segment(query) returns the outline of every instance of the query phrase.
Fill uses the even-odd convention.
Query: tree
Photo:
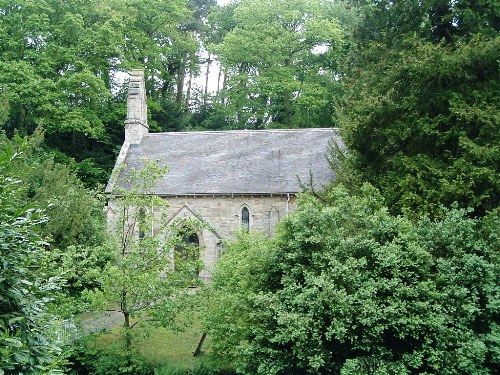
[[[104,221],[101,216],[102,208],[102,200],[98,198],[97,192],[85,188],[70,165],[55,162],[52,156],[38,150],[31,156],[18,164],[17,177],[23,181],[23,186],[20,190],[21,197],[35,205],[45,208],[50,220],[42,228],[43,234],[49,241],[52,248],[64,249],[71,245],[90,246],[102,243],[104,236]]]
[[[51,275],[50,254],[47,249],[47,242],[40,234],[40,227],[48,220],[43,211],[35,206],[31,207],[21,200],[17,194],[20,182],[13,177],[11,170],[13,163],[18,156],[12,148],[6,148],[0,155],[0,258],[2,266],[0,273],[0,373],[47,374],[63,373],[57,370],[61,363],[60,355],[62,342],[58,336],[60,332],[60,321],[51,311],[50,306],[56,292],[62,287],[62,279]]]
[[[143,66],[147,73],[148,98],[151,102],[150,129],[165,130],[170,126],[162,115],[170,109],[169,105],[173,102],[177,115],[172,121],[182,128],[185,115],[183,96],[185,72],[196,71],[199,45],[195,28],[199,26],[184,0],[164,1],[108,0],[103,1],[21,0],[0,0],[0,90],[3,102],[8,99],[8,110],[0,118],[9,137],[17,132],[23,135],[30,134],[39,126],[43,126],[47,136],[44,145],[56,150],[60,162],[76,159],[80,175],[88,179],[87,186],[105,183],[118,151],[117,145],[123,138],[123,122],[126,98],[123,94],[121,79],[124,71]],[[204,10],[195,14],[201,18],[210,2],[194,2],[193,6],[201,5]]]
[[[500,140],[496,125],[500,120],[498,116],[499,74],[497,58],[500,46],[498,37],[499,19],[494,3],[482,2],[429,0],[421,2],[362,1],[360,10],[364,15],[354,34],[354,45],[346,69],[346,95],[341,103],[338,120],[343,130],[343,135],[355,173],[381,190],[392,212],[409,214],[413,219],[425,214],[440,217],[443,205],[448,206],[456,200],[461,208],[474,207],[474,215],[482,215],[499,205],[499,174]]]
[[[169,1],[135,1],[127,1],[127,6],[130,12],[127,18],[131,26],[126,32],[126,54],[129,58],[127,65],[133,67],[141,66],[145,68],[145,73],[149,108],[151,113],[150,129],[163,130],[181,129],[185,126],[186,108],[185,92],[186,78],[196,74],[199,62],[198,53],[200,46],[199,38],[201,19],[210,6],[210,1],[189,2],[185,0]]]
[[[0,5],[2,11],[1,28],[3,35],[0,45],[1,56],[0,63],[0,83],[10,94],[11,109],[7,128],[10,132],[15,129],[24,134],[31,133],[37,125],[43,125],[49,133],[77,132],[95,139],[99,137],[104,128],[99,115],[110,96],[109,90],[111,86],[110,73],[112,63],[119,56],[116,48],[118,41],[119,31],[109,8],[96,9],[96,5],[92,2],[83,4],[53,0],[36,1],[24,0],[19,2],[3,1]],[[20,23],[26,26],[19,28]]]
[[[343,45],[342,35],[338,22],[329,12],[329,4],[315,0],[301,0],[287,1],[277,0],[275,1],[242,1],[229,8],[224,7],[216,12],[212,18],[214,25],[222,34],[220,41],[213,37],[214,44],[208,49],[218,55],[227,77],[219,101],[230,108],[235,126],[239,128],[250,127],[260,128],[268,126],[302,127],[317,126],[327,126],[331,124],[331,110],[336,84],[334,62],[338,58]]]
[[[115,175],[113,185],[116,204],[111,207],[117,214],[110,224],[111,229],[109,246],[114,257],[106,266],[98,279],[99,287],[88,292],[87,296],[101,310],[115,311],[123,316],[123,334],[125,346],[125,355],[128,367],[132,362],[132,328],[142,322],[158,323],[162,325],[168,325],[173,321],[175,309],[181,302],[184,289],[197,284],[198,271],[195,275],[193,270],[200,267],[199,257],[189,256],[191,252],[199,251],[193,246],[183,246],[185,257],[176,259],[174,272],[174,248],[179,245],[184,238],[192,234],[190,223],[186,223],[180,228],[166,226],[167,219],[163,217],[166,201],[152,193],[158,180],[166,171],[166,167],[161,167],[149,160],[141,170],[135,170],[126,175],[120,168]]]
[[[432,221],[426,218],[414,224],[404,218],[390,215],[379,193],[372,186],[364,185],[358,196],[349,195],[343,186],[333,187],[325,196],[326,203],[309,194],[302,195],[298,209],[278,225],[276,239],[260,240],[244,238],[228,247],[215,273],[205,321],[208,333],[216,338],[215,343],[216,353],[235,361],[239,372],[251,374],[406,374],[421,373],[460,374],[465,373],[492,374],[498,366],[498,258],[496,254],[498,211],[481,220],[466,218],[467,211],[455,209],[447,211],[442,221]]]
[[[253,301],[265,281],[269,272],[270,257],[271,253],[269,243],[262,235],[249,232],[238,233],[236,240],[228,243],[225,247],[224,254],[218,261],[212,283],[202,292],[202,322],[205,330],[211,338],[213,354],[221,368],[241,367],[245,361],[246,339],[250,338],[256,326],[252,316],[255,307]]]
[[[111,89],[115,89],[114,74],[118,68],[118,63],[124,59],[120,51],[122,30],[121,17],[110,5],[120,0],[101,2],[89,1],[83,2],[52,0],[33,1],[29,0],[15,1],[0,1],[0,90],[7,92],[10,106],[4,128],[9,137],[16,132],[23,135],[32,134],[38,126],[43,126],[46,131],[46,145],[81,161],[87,159],[82,167],[89,171],[93,161],[103,166],[102,154],[108,153],[109,159],[114,159],[105,130],[114,119],[111,115],[113,106]],[[106,180],[99,167],[92,169],[102,183]]]
[[[96,277],[109,257],[102,246],[105,238],[105,224],[102,215],[102,201],[96,192],[85,188],[70,165],[55,162],[53,156],[42,149],[45,134],[37,129],[31,136],[21,137],[17,135],[10,139],[0,132],[0,149],[10,149],[18,155],[11,163],[9,175],[20,182],[17,186],[15,198],[24,204],[42,209],[47,219],[39,226],[39,234],[47,243],[53,276],[63,276],[66,280],[65,286],[61,289],[58,297],[66,296],[77,299],[70,304],[65,304],[77,312],[80,305],[78,298],[81,291],[87,287],[95,286]],[[58,303],[63,301],[58,298]]]

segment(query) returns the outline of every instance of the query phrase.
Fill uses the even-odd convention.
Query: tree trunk
[[[217,87],[216,96],[218,96],[220,92],[220,83],[222,71],[222,67],[220,66],[219,70],[218,75]]]
[[[210,70],[211,59],[211,55],[209,52],[208,56],[207,63],[206,77],[205,82],[204,103],[206,105],[207,98],[208,94],[208,86]]]
[[[26,110],[25,106],[21,103],[19,105],[19,112],[17,120],[17,128],[20,135],[25,135],[27,134],[26,121]]]
[[[124,328],[125,348],[125,354],[127,367],[131,366],[132,362],[132,348],[131,350],[132,342],[131,333],[130,318],[130,314],[128,311],[126,297],[126,292],[123,292],[122,295],[121,308],[123,313],[124,319],[123,330]]]
[[[290,94],[289,93],[285,93],[284,101],[285,113],[285,123],[289,129],[292,127],[292,116],[293,112]],[[291,59],[285,59],[285,67],[289,67],[291,63]]]
[[[190,99],[192,83],[192,75],[193,77],[192,69],[190,69],[189,79],[188,84],[186,95],[185,106],[185,112],[188,112],[189,110]]]
[[[207,333],[203,333],[195,350],[193,353],[193,356],[199,356],[201,353],[201,349],[207,335]]]
[[[177,85],[176,102],[179,107],[181,107],[183,103],[183,92],[185,76],[185,59],[183,58],[180,65],[179,69],[177,73]]]

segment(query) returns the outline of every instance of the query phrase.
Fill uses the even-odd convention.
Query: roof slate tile
[[[145,158],[158,161],[162,165],[169,166],[169,171],[159,182],[155,192],[160,195],[276,194],[295,193],[302,191],[298,180],[307,181],[312,171],[316,188],[326,184],[334,178],[326,158],[328,153],[328,144],[331,140],[344,148],[337,129],[306,128],[308,129],[293,129],[183,132],[151,133],[143,137],[140,145],[131,145],[125,158],[126,170],[132,168],[142,168]]]

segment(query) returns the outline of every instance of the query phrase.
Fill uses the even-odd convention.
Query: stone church
[[[326,159],[330,140],[342,145],[336,129],[327,128],[215,131],[148,133],[146,101],[143,70],[135,70],[131,73],[127,106],[127,118],[125,122],[125,139],[114,168],[141,168],[145,158],[167,165],[169,170],[158,183],[155,193],[169,201],[167,225],[181,225],[186,218],[205,221],[207,225],[189,241],[200,246],[200,256],[204,266],[199,276],[205,281],[210,279],[215,264],[222,250],[223,240],[232,238],[234,232],[242,229],[272,234],[278,221],[296,208],[296,195],[302,190],[300,181],[309,181],[312,174],[316,189],[335,178]],[[115,203],[111,181],[106,188],[108,201],[105,211],[109,223],[116,221]]]

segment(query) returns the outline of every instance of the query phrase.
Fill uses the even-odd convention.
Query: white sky
[[[210,72],[208,82],[208,92],[214,94],[217,89],[220,66],[218,62],[215,61],[210,64]],[[201,66],[200,74],[198,77],[194,77],[193,81],[193,85],[204,90],[205,85],[206,81],[206,72],[207,68],[206,64]],[[217,0],[217,5],[225,5],[233,0]],[[201,53],[202,58],[207,58],[206,50]],[[222,82],[218,84],[222,87]],[[221,76],[221,81],[223,78]]]
[[[219,75],[220,66],[217,61],[211,62],[208,84],[208,93],[215,94],[217,87],[217,79]],[[207,66],[205,64],[200,67],[200,75],[193,78],[193,90],[196,86],[204,92],[204,90],[206,79],[206,72]],[[128,73],[118,73],[116,78],[121,85],[129,77]],[[233,0],[217,0],[217,5],[225,5]],[[203,58],[207,58],[206,51],[201,54]],[[185,83],[187,86],[187,78]],[[222,88],[222,81],[220,84]],[[223,79],[221,76],[221,81]]]

